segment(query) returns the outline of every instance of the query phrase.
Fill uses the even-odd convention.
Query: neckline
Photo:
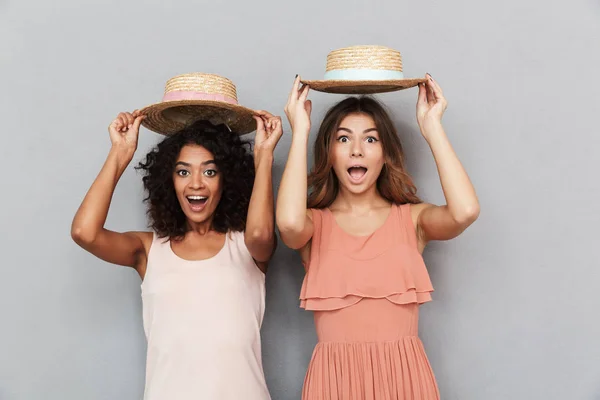
[[[396,205],[392,204],[389,212],[383,223],[372,232],[366,235],[357,235],[351,234],[346,231],[338,224],[334,214],[328,207],[325,208],[330,215],[333,221],[333,225],[347,236],[352,238],[359,239],[365,239],[372,236],[377,233],[381,230],[386,226],[387,226],[392,217],[392,213],[395,211]]]
[[[225,250],[228,246],[229,238],[229,232],[225,234],[225,239],[223,245],[219,251],[214,255],[208,258],[195,260],[186,259],[176,254],[171,245],[171,241],[169,239],[168,245],[168,249],[171,254],[177,259],[182,262],[189,263],[200,263],[205,262],[212,261],[218,258]]]

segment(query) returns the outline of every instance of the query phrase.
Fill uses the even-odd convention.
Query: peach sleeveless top
[[[190,261],[180,258],[172,251],[170,241],[158,238],[155,233],[149,253],[146,275],[142,284],[143,316],[144,329],[148,343],[145,392],[144,400],[167,400],[229,399],[266,400],[270,398],[265,381],[262,365],[260,329],[263,319],[265,304],[265,276],[258,268],[245,245],[243,232],[230,232],[226,237],[224,246],[213,258],[199,261]]]

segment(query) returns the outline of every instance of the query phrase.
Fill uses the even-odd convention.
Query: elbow
[[[85,229],[81,226],[77,225],[73,225],[71,229],[71,237],[73,241],[82,247],[88,246],[95,241],[95,234]]]
[[[273,242],[274,234],[273,230],[271,229],[254,229],[249,232],[247,232],[248,235],[250,240],[255,243],[269,243]]]
[[[471,204],[464,207],[453,217],[457,224],[462,226],[467,227],[476,221],[479,217],[480,211],[479,203],[475,202],[474,204]]]
[[[301,233],[303,231],[305,222],[304,218],[297,220],[290,218],[276,217],[276,221],[277,227],[281,233],[281,234],[285,235]]]

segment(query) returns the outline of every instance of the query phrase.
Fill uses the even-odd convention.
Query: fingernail
[[[295,76],[295,80],[298,76],[298,75],[297,73]]]

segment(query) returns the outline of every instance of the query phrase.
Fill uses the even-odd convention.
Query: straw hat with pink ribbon
[[[399,51],[383,46],[367,45],[369,46],[352,46],[331,51],[327,57],[325,77],[321,80],[302,80],[302,83],[309,85],[311,89],[323,92],[343,94],[369,94],[395,91],[409,88],[425,82],[425,78],[408,78],[404,75],[402,58]]]
[[[167,81],[163,98],[161,102],[147,106],[139,111],[146,116],[142,123],[146,128],[161,134],[168,135],[175,133],[199,120],[206,120],[216,125],[225,124],[232,131],[240,135],[252,132],[256,129],[256,123],[253,117],[254,111],[238,104],[236,87],[229,79],[215,74],[199,73],[189,73],[176,76]]]

